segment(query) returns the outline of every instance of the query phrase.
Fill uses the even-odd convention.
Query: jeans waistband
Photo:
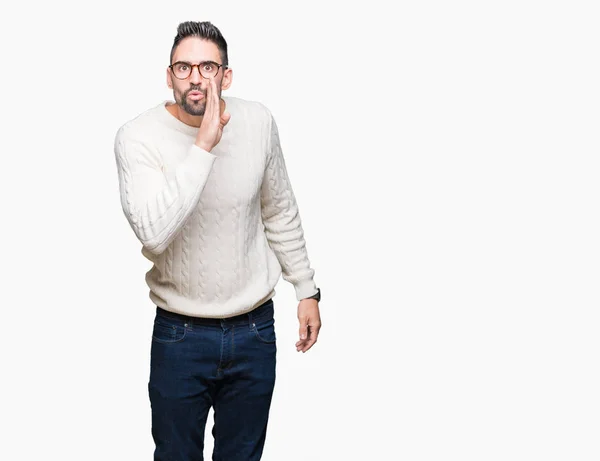
[[[252,310],[246,313],[224,318],[213,318],[190,316],[169,311],[166,310],[156,305],[156,315],[180,321],[184,323],[200,325],[212,325],[235,324],[245,324],[252,323],[253,319],[257,320],[266,315],[273,315],[274,304],[273,299],[270,299]]]

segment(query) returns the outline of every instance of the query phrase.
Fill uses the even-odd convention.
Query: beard
[[[202,116],[205,114],[206,106],[206,91],[202,91],[200,87],[196,87],[192,86],[187,90],[180,95],[178,102],[185,112],[193,116]],[[204,96],[201,100],[197,101],[192,100],[188,99],[188,94],[193,91],[197,91],[201,92]],[[221,91],[219,87],[219,99],[221,95]]]

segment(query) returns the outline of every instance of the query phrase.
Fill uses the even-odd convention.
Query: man
[[[232,85],[232,71],[228,65],[227,44],[218,28],[208,22],[186,22],[179,24],[167,70],[167,85],[173,89],[174,101],[164,101],[121,126],[114,141],[122,208],[128,221],[142,245],[142,252],[154,265],[146,274],[150,297],[156,307],[151,346],[151,361],[148,388],[152,411],[152,434],[155,444],[154,460],[197,461],[203,459],[204,433],[209,408],[214,408],[214,461],[260,460],[264,448],[269,410],[274,387],[277,349],[274,322],[274,288],[280,276],[293,284],[298,303],[299,339],[295,349],[304,353],[315,344],[321,325],[319,306],[320,295],[307,254],[298,207],[288,177],[275,119],[263,104],[221,94]]]

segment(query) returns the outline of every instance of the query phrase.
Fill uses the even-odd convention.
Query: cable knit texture
[[[220,141],[210,153],[194,145],[198,129],[185,124],[170,114],[164,101],[121,126],[117,132],[114,145],[122,208],[129,224],[142,245],[142,254],[154,264],[146,274],[150,299],[157,305],[169,311],[195,316],[221,318],[248,312],[275,295],[275,287],[280,277],[294,285],[297,301],[317,293],[313,270],[309,261],[298,207],[286,168],[276,122],[270,111],[262,103],[222,95],[231,116]]]

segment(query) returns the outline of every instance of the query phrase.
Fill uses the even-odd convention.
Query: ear
[[[226,90],[231,86],[233,75],[232,76],[233,72],[232,69],[229,68],[225,70],[222,81],[221,86],[221,90]]]
[[[167,67],[166,72],[167,85],[169,88],[173,88],[172,76],[171,73],[170,68]]]

